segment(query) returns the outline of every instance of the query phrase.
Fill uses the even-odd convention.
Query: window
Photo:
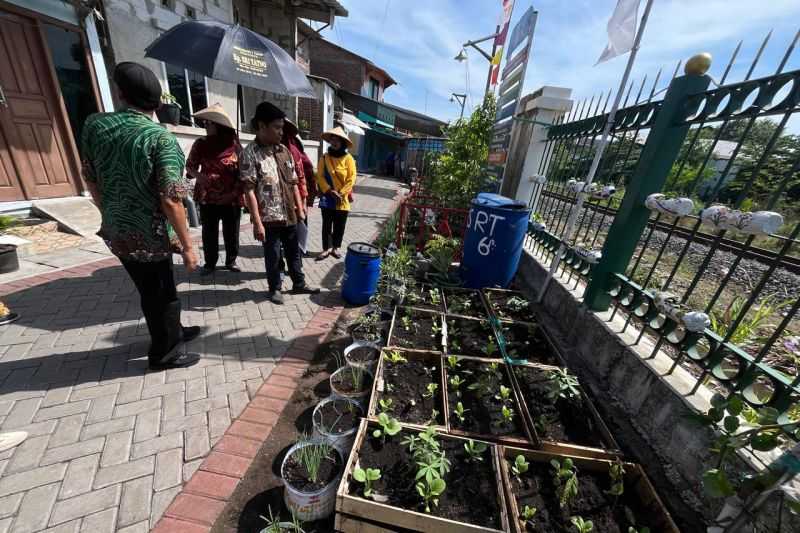
[[[173,65],[165,64],[165,68],[168,82],[169,91],[175,98],[178,103],[181,107],[181,124],[190,126],[194,125],[192,117],[193,113],[208,106],[208,102],[205,77],[201,75]]]
[[[379,100],[380,90],[380,82],[374,78],[370,77],[368,80],[368,88],[369,94],[368,92],[369,97],[375,100]]]
[[[186,6],[186,15],[187,17],[192,19],[196,19],[196,12],[194,8],[189,6]]]
[[[161,7],[165,9],[173,10],[174,8],[173,0],[161,0]]]

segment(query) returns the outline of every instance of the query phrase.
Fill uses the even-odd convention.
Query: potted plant
[[[320,401],[312,412],[312,419],[314,436],[321,440],[329,443],[336,447],[341,453],[348,453],[355,437],[355,433],[364,411],[359,403],[349,398],[342,398],[333,396]]]
[[[373,381],[373,374],[368,370],[361,366],[344,365],[339,368],[330,376],[329,380],[331,388],[335,397],[350,399],[359,402],[363,402],[371,392]]]
[[[19,266],[19,261],[17,248],[16,244],[4,243],[0,245],[0,274],[9,273],[18,270]],[[16,218],[6,215],[0,215],[0,235],[3,235],[10,228],[17,224]]]
[[[381,320],[381,313],[377,311],[361,314],[348,328],[353,339],[357,342],[364,342],[378,345],[384,343],[384,331],[386,327],[386,322]]]
[[[301,138],[307,139],[310,134],[310,128],[309,121],[305,119],[300,119],[298,122],[298,127]]]
[[[355,341],[344,349],[344,357],[347,365],[356,366],[361,366],[373,373],[378,361],[380,354],[380,348],[376,343],[364,341]]]
[[[294,515],[291,522],[280,520],[280,516],[274,516],[271,507],[268,508],[269,518],[262,515],[259,516],[268,524],[258,533],[305,533],[305,532],[299,519]]]
[[[161,95],[161,105],[156,111],[159,122],[166,124],[179,125],[180,121],[181,107],[174,96],[170,93],[166,92]]]
[[[311,521],[322,519],[328,516],[334,511],[336,500],[336,489],[342,474],[343,459],[341,453],[331,444],[301,436],[300,440],[289,449],[281,465],[281,476],[285,483],[284,500],[287,508],[300,520]]]
[[[427,273],[427,278],[442,285],[456,286],[460,285],[460,280],[454,278],[450,271],[457,252],[461,245],[461,240],[454,238],[450,238],[437,234],[425,244],[424,252],[426,256],[430,261],[430,267],[431,271]]]

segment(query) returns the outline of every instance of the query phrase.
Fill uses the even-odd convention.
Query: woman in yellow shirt
[[[330,144],[327,152],[318,165],[316,178],[320,195],[319,205],[322,212],[322,242],[323,252],[317,257],[318,261],[326,258],[330,255],[336,258],[341,258],[341,247],[347,219],[352,199],[352,192],[356,179],[356,164],[354,158],[346,150],[352,147],[352,143],[345,132],[341,127],[337,127],[322,134],[322,139]]]

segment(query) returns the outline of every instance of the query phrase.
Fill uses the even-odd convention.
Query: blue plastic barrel
[[[345,269],[342,288],[342,296],[346,302],[356,305],[365,305],[376,291],[380,272],[381,261],[379,248],[367,243],[356,242],[349,245],[347,251],[345,262]]]
[[[492,193],[480,193],[472,202],[472,206],[469,214],[461,268],[461,277],[465,286],[470,288],[499,287],[504,288],[509,285],[517,270],[527,229],[530,212],[525,203]]]

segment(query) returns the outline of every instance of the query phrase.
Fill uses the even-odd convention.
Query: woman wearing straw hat
[[[225,267],[232,272],[241,272],[236,263],[239,249],[239,236],[243,189],[239,180],[238,152],[241,148],[239,142],[237,133],[232,121],[219,103],[194,113],[195,118],[204,123],[207,133],[206,137],[196,140],[192,147],[186,163],[187,174],[196,180],[194,192],[194,199],[200,206],[205,264],[201,271],[201,275],[208,275],[214,272],[218,259],[219,251],[218,236],[220,220],[222,224],[226,256]]]
[[[356,164],[354,158],[346,150],[353,146],[345,131],[339,126],[322,134],[322,139],[330,144],[327,152],[321,160],[317,170],[317,183],[320,196],[319,204],[322,212],[322,243],[323,251],[316,260],[324,259],[331,255],[336,258],[341,258],[340,250],[352,198],[352,192],[356,179]]]

